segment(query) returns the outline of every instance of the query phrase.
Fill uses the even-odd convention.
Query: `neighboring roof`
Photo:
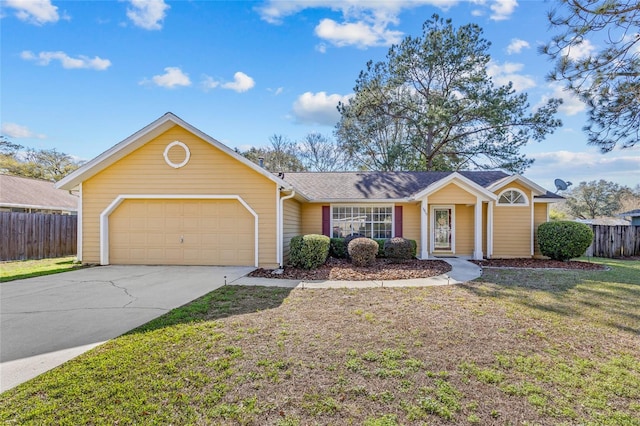
[[[175,126],[179,126],[192,133],[255,171],[288,190],[288,183],[237,153],[225,145],[186,122],[169,111],[161,117],[88,162],[56,184],[56,188],[72,190],[82,182],[90,178],[166,131]]]
[[[635,209],[633,210],[621,213],[617,216],[626,217],[640,217],[640,209]]]
[[[343,200],[380,200],[395,199],[408,200],[432,185],[456,172],[300,172],[296,173],[285,173],[283,179],[288,182],[307,199],[316,201]],[[485,188],[509,175],[501,171],[463,171],[457,173],[481,187]]]
[[[592,225],[606,225],[611,226],[628,225],[631,223],[628,221],[623,219],[607,217],[602,218],[588,219],[574,219],[575,223],[576,222]]]
[[[79,198],[80,197],[72,195],[67,191],[55,188],[53,182],[43,180],[0,174],[0,206],[27,208],[33,208],[57,210],[72,211],[77,211]]]

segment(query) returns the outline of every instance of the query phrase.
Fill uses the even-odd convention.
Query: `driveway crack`
[[[138,299],[138,298],[130,294],[127,288],[122,286],[117,285],[114,281],[106,281],[110,284],[115,288],[122,290],[131,300],[129,302],[122,306],[122,308],[125,308]]]

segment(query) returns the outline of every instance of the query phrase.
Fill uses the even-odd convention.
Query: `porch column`
[[[475,208],[475,222],[474,243],[474,252],[473,256],[475,260],[482,260],[483,256],[482,247],[482,199],[479,197],[477,197]]]
[[[420,243],[421,247],[420,256],[421,259],[428,259],[428,244],[427,246],[428,238],[428,198],[426,195],[421,201],[420,211],[421,225],[421,234]]]
[[[493,201],[488,201],[487,234],[487,258],[491,258],[493,254]]]

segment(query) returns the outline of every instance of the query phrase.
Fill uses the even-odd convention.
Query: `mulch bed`
[[[451,266],[446,262],[439,260],[419,260],[415,259],[402,263],[392,263],[385,259],[376,259],[374,265],[367,267],[357,267],[353,265],[346,259],[329,258],[325,264],[314,270],[308,270],[286,266],[281,274],[274,273],[275,270],[259,268],[248,275],[252,277],[283,279],[310,280],[343,280],[354,281],[377,280],[392,280],[422,278],[426,278],[443,274],[451,270]]]
[[[605,270],[606,266],[589,262],[575,261],[571,261],[565,262],[546,259],[540,259],[522,258],[520,259],[498,259],[473,260],[472,262],[482,267],[520,268],[551,268],[560,269],[583,270]]]

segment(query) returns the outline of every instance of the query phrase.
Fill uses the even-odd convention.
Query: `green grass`
[[[5,262],[0,262],[0,282],[4,282],[59,273],[81,268],[81,264],[77,263],[75,257],[63,257],[50,259],[17,261]]]
[[[612,269],[598,272],[547,270],[486,270],[482,279],[463,285],[425,288],[308,290],[228,286],[219,289],[24,384],[0,395],[0,424],[271,424],[275,425],[338,424],[392,425],[415,424],[555,424],[640,425],[640,261],[598,260]],[[370,313],[374,321],[364,319],[364,313]]]

